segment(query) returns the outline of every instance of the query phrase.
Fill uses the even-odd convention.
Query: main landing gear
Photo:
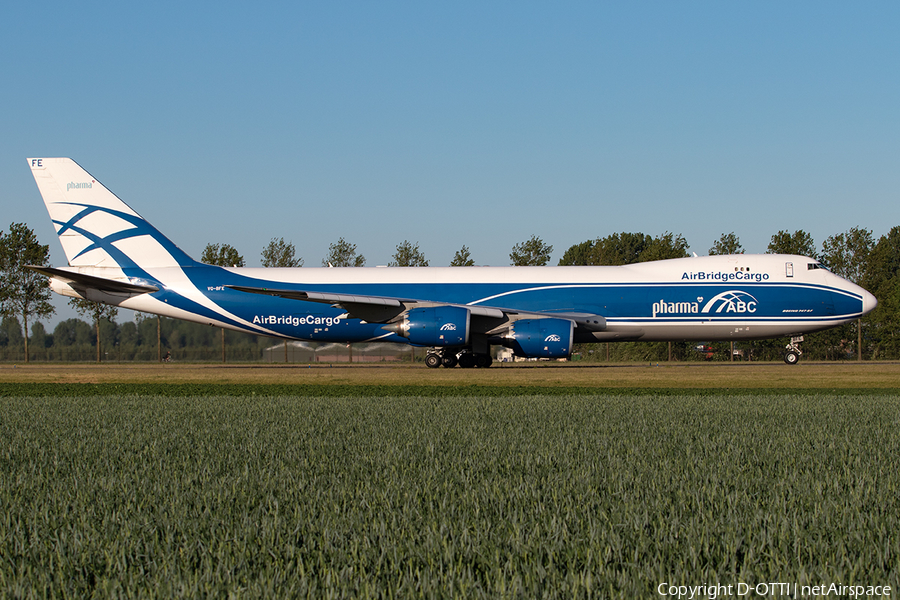
[[[786,347],[784,355],[784,362],[790,365],[798,364],[802,351],[800,347],[800,344],[804,339],[803,335],[798,337],[792,337],[790,342]]]
[[[488,354],[477,354],[468,350],[464,350],[460,352],[453,350],[445,350],[441,352],[430,351],[427,355],[425,361],[426,366],[430,368],[438,368],[442,366],[448,368],[452,368],[458,365],[462,368],[475,368],[473,367],[485,368],[490,367],[493,361],[492,357]]]

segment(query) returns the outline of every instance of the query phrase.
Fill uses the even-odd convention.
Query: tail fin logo
[[[71,264],[78,264],[78,259],[90,253],[99,251],[108,256],[120,267],[139,267],[137,256],[131,256],[119,246],[125,244],[134,239],[142,239],[144,245],[152,243],[158,261],[163,255],[169,259],[164,262],[170,265],[178,264],[172,253],[178,250],[142,218],[124,212],[83,204],[67,203],[71,206],[82,209],[66,222],[52,220],[57,227],[61,241],[69,230],[81,236],[85,243],[84,247],[75,253],[70,261]],[[97,227],[97,223],[101,223],[105,228],[101,234]],[[84,226],[78,224],[83,221],[91,224]]]
[[[56,158],[28,158],[29,164],[70,266],[77,267],[102,267],[137,268],[143,271],[149,267],[190,266],[195,262],[89,173],[71,159],[60,157]]]

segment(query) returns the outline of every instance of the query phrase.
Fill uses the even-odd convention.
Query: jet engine
[[[408,339],[410,343],[415,345],[440,347],[451,346],[463,346],[469,343],[470,313],[466,308],[451,306],[438,306],[436,307],[416,308],[407,312],[399,322],[383,326],[382,329],[393,332]]]
[[[563,358],[571,356],[574,333],[574,322],[566,319],[548,318],[539,319],[524,319],[513,322],[501,343],[513,349],[516,355],[529,358]]]

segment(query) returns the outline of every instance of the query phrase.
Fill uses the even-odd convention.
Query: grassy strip
[[[162,397],[226,396],[356,397],[453,397],[462,395],[476,397],[502,397],[582,395],[628,396],[632,395],[677,396],[688,394],[698,396],[719,396],[723,391],[709,388],[669,388],[554,386],[459,385],[454,387],[439,385],[367,385],[345,384],[252,384],[180,383],[0,383],[0,397],[54,397],[58,396],[83,397],[114,395],[146,395]],[[861,394],[875,396],[900,396],[900,388],[844,389],[827,390],[808,388],[793,389],[773,388],[750,388],[739,390],[740,395],[763,396],[842,394]]]
[[[897,586],[900,574],[900,475],[894,462],[900,453],[900,404],[894,395],[811,394],[749,395],[662,393],[650,394],[390,396],[240,395],[196,396],[101,395],[0,398],[0,596],[119,597],[228,596],[251,597],[653,597],[662,581],[689,584],[783,581]]]

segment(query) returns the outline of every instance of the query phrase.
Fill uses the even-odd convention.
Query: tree
[[[283,238],[273,238],[263,250],[261,254],[263,267],[284,267],[295,268],[302,267],[304,262],[301,257],[295,257],[295,248],[293,244],[284,242]]]
[[[553,250],[553,246],[545,244],[538,236],[532,235],[530,239],[514,246],[509,256],[513,266],[544,266],[549,262],[550,256]]]
[[[744,254],[744,250],[738,238],[733,231],[727,234],[723,233],[713,246],[709,249],[708,253],[710,256],[717,255],[725,255]]]
[[[52,339],[47,333],[45,328],[42,323],[38,321],[32,325],[31,343],[32,347],[39,349],[44,349],[48,347],[52,341]]]
[[[855,283],[860,283],[865,273],[870,253],[875,245],[872,231],[855,227],[846,232],[830,236],[824,241],[820,259],[829,270],[838,275]]]
[[[596,242],[592,240],[589,240],[572,246],[563,254],[558,263],[559,266],[584,266],[593,264],[594,247]]]
[[[52,333],[54,346],[59,347],[66,347],[76,345],[89,345],[91,338],[91,330],[90,326],[79,319],[74,318],[58,322]]]
[[[863,280],[865,287],[873,292],[885,283],[900,275],[900,226],[895,226],[886,234],[881,237],[872,249],[866,275]]]
[[[124,348],[129,347],[133,348],[137,346],[139,342],[138,330],[136,322],[131,321],[127,321],[120,325],[118,334],[120,345]]]
[[[0,346],[7,347],[11,347],[15,348],[23,344],[23,337],[21,325],[15,316],[4,316],[0,322]]]
[[[365,266],[365,256],[356,253],[356,244],[351,244],[341,237],[338,242],[330,244],[328,256],[322,262],[322,267],[361,267]]]
[[[878,307],[867,317],[868,325],[866,335],[872,348],[873,358],[897,358],[900,354],[900,226],[895,226],[886,234],[882,236],[874,246],[868,257],[866,272],[862,280],[862,286],[875,295],[878,300]]]
[[[475,266],[474,260],[471,257],[469,249],[465,244],[462,248],[455,253],[454,257],[449,266],[455,267],[458,266]]]
[[[846,232],[830,236],[823,243],[820,259],[825,266],[834,273],[856,283],[860,283],[865,273],[874,242],[871,231],[854,227]],[[834,349],[851,350],[853,347],[849,341],[855,339],[855,349],[858,360],[862,360],[864,355],[863,334],[863,319],[857,319],[854,323],[842,325],[810,336],[811,340],[818,342],[829,352]]]
[[[800,255],[812,258],[817,258],[816,246],[811,235],[802,230],[798,230],[791,234],[781,229],[777,234],[773,235],[767,249],[766,253],[773,254],[783,254]]]
[[[295,257],[295,246],[291,243],[285,243],[283,238],[273,238],[262,252],[262,266],[267,268],[278,267],[298,268],[303,266],[303,259],[299,257]],[[284,349],[285,363],[287,363],[288,349],[288,340],[284,339]]]
[[[228,244],[207,244],[201,256],[201,262],[211,265],[229,267],[242,267],[246,265],[244,259],[235,248]]]
[[[85,317],[90,317],[94,320],[96,335],[96,362],[101,363],[101,332],[100,327],[101,319],[105,318],[111,321],[118,315],[118,307],[94,301],[77,298],[70,298],[69,303],[79,314]]]
[[[238,253],[236,249],[228,244],[207,244],[201,258],[201,262],[212,265],[221,266],[243,267],[245,264],[243,257]],[[222,363],[226,362],[226,353],[225,328],[221,328]]]
[[[55,309],[50,302],[51,293],[46,276],[25,268],[26,265],[49,266],[49,246],[40,244],[32,230],[22,223],[11,223],[8,235],[0,230],[0,315],[22,317],[25,335],[24,336],[25,361],[28,362],[28,339],[29,321],[30,317],[45,318],[55,313]]]
[[[622,265],[642,262],[641,256],[652,242],[652,237],[646,234],[638,233],[623,232],[598,239],[594,247],[591,264],[600,265]]]
[[[677,258],[684,258],[689,256],[687,251],[688,245],[685,238],[680,234],[674,234],[670,232],[665,232],[651,240],[649,244],[639,256],[639,262],[644,262]]]
[[[389,266],[396,267],[427,267],[428,263],[424,255],[419,249],[418,242],[414,245],[405,239],[401,244],[397,245],[395,254],[393,255],[394,261],[389,263]]]
[[[567,250],[559,261],[559,265],[622,265],[657,260],[686,257],[688,245],[683,235],[666,232],[654,238],[646,234],[623,232],[574,245]]]

